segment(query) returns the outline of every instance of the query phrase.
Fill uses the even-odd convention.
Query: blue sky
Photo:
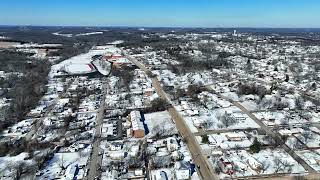
[[[64,25],[99,26],[152,26],[195,27],[282,27],[297,28],[299,27],[320,28],[320,0],[1,0],[0,5],[0,25]]]

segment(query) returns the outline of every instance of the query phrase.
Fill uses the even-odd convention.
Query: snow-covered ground
[[[66,179],[83,178],[78,176],[72,176],[76,173],[75,168],[79,168],[80,169],[78,173],[78,175],[83,175],[83,171],[82,167],[86,165],[92,149],[90,145],[84,149],[78,152],[57,153],[55,153],[53,157],[48,163],[48,164],[44,170],[42,170],[42,174],[40,178],[43,179],[50,179],[61,178]]]
[[[177,133],[177,130],[175,124],[174,124],[168,111],[163,111],[161,112],[156,112],[152,113],[144,114],[145,119],[145,123],[147,124],[150,134],[149,132],[148,136],[152,136],[155,135],[158,129],[157,127],[160,127],[164,129],[169,134],[173,134]]]
[[[193,122],[192,117],[185,116],[184,118],[185,122],[189,128],[192,133],[194,133],[198,132],[197,126],[196,128]]]
[[[314,169],[319,172],[320,172],[320,150],[305,150],[301,151],[296,151],[297,154],[309,165]]]
[[[318,148],[320,145],[320,137],[319,132],[310,131],[306,131],[303,133],[309,133],[311,134],[307,137],[306,135],[305,137],[301,134],[295,134],[294,136],[304,143],[308,148]],[[306,137],[308,138],[305,138]]]
[[[246,101],[239,103],[247,109],[247,110],[252,111],[258,110],[258,106],[256,102],[254,101]]]
[[[241,148],[245,148],[249,147],[252,143],[252,141],[248,139],[245,133],[243,132],[231,132],[227,133],[215,134],[208,135],[209,137],[209,142],[210,144],[216,146],[214,147],[219,147],[223,149],[237,148],[237,147]],[[242,140],[237,140],[233,141],[227,138],[229,137],[240,137],[238,138]]]
[[[81,33],[77,34],[65,33],[58,32],[52,33],[53,35],[67,37],[72,38],[70,37],[79,36],[83,36],[96,35],[100,35],[104,33],[101,31],[97,31],[95,32]]]
[[[28,157],[28,153],[24,153],[21,153],[15,156],[6,156],[0,157],[0,179],[8,180],[13,179],[13,178],[15,175],[15,171],[14,171],[11,169],[17,166],[21,163],[25,163],[24,165],[28,166],[35,163],[33,160],[26,160],[24,159]]]
[[[83,36],[96,35],[100,35],[104,33],[99,31],[98,31],[96,32],[82,33],[77,34],[74,36]]]
[[[269,174],[280,173],[299,174],[303,174],[307,171],[299,164],[288,154],[284,150],[280,149],[265,149],[267,150],[262,150],[258,153],[251,154],[244,150],[232,151],[228,151],[228,155],[224,158],[233,163],[236,171],[232,177],[240,177],[256,175]],[[227,177],[231,177],[228,175],[221,172],[220,177],[222,178]]]

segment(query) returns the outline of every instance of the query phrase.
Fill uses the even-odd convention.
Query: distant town
[[[299,29],[258,29],[240,28],[234,29],[174,28],[34,27],[2,26],[0,33],[0,179],[69,179],[102,180],[125,179],[174,180],[263,179],[319,179],[320,173],[320,31]]]

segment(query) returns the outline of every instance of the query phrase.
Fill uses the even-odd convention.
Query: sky
[[[259,27],[282,28],[320,28],[320,0],[1,0],[0,5],[0,25],[38,25],[61,26],[109,26],[162,27]]]

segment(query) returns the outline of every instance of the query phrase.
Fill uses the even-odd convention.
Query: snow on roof
[[[131,111],[130,114],[130,118],[132,125],[132,129],[135,130],[144,130],[144,126],[142,122],[141,121],[141,116],[140,111]]]
[[[238,133],[228,132],[230,133],[226,133],[226,137],[233,138],[247,138],[247,136],[242,132],[243,133]]]
[[[60,100],[59,98],[59,103],[64,104],[69,103],[69,98],[61,98]]]
[[[50,78],[51,77],[62,74],[58,71],[61,71],[63,67],[69,64],[90,64],[92,60],[92,56],[99,55],[103,54],[107,52],[111,52],[113,53],[120,52],[122,51],[118,48],[112,45],[107,45],[109,46],[98,46],[94,48],[87,53],[81,54],[70,58],[58,64],[52,66],[50,74]]]
[[[64,67],[67,73],[68,72],[70,74],[81,74],[94,72],[96,70],[92,64],[69,64]]]
[[[185,169],[183,170],[176,170],[176,176],[177,180],[184,180],[189,179],[190,175],[190,171]]]

